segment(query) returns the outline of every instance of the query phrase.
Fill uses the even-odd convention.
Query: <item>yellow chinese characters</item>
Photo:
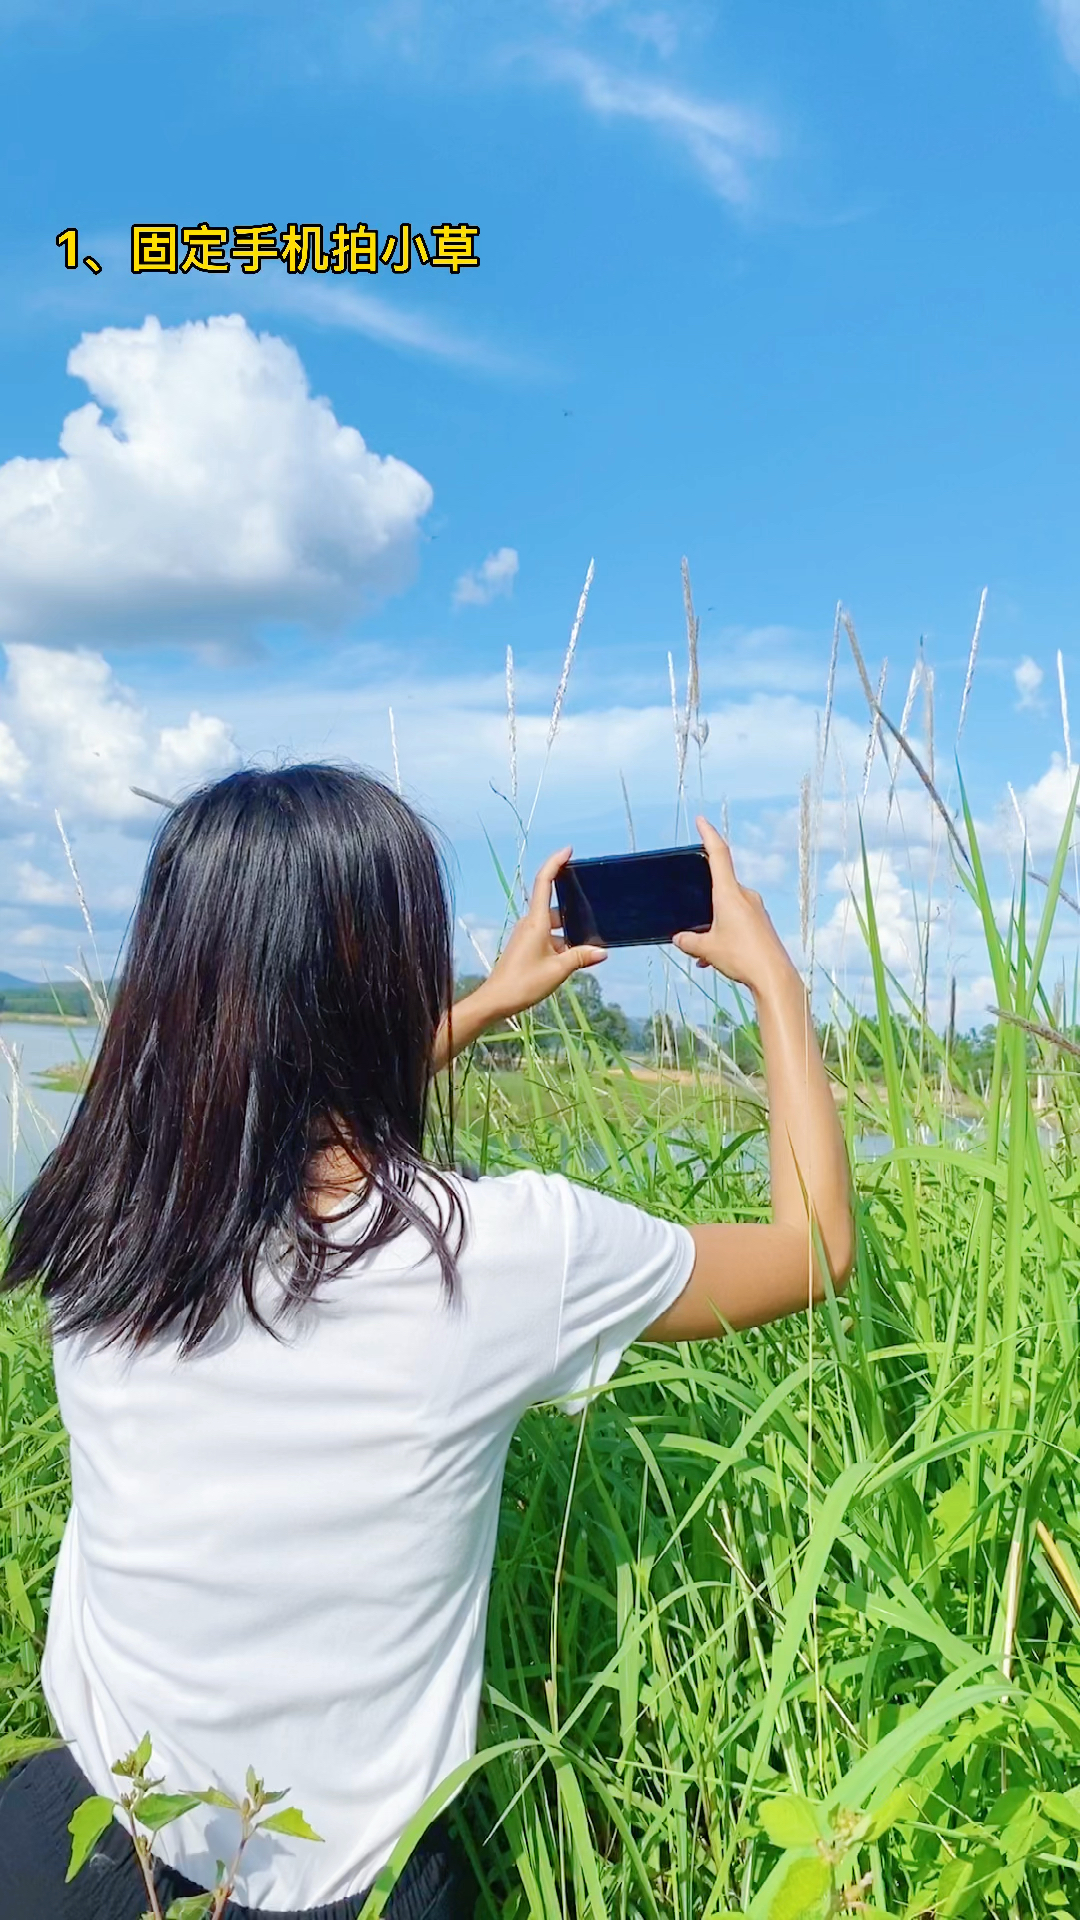
[[[474,251],[473,243],[480,230],[477,226],[463,225],[444,224],[430,228],[436,242],[436,251],[431,265],[448,267],[455,274],[463,267],[477,266],[479,261]]]
[[[135,273],[151,271],[175,273],[177,269],[177,241],[178,229],[176,225],[132,225],[131,271]]]
[[[270,222],[224,227],[202,222],[196,225],[132,224],[131,272],[228,273],[234,260],[245,274],[257,273],[269,262],[281,262],[288,273],[376,274],[382,265],[397,275],[411,270],[414,260],[423,265],[447,268],[453,273],[480,264],[474,245],[480,230],[476,225],[445,223],[431,227],[432,249],[421,230],[404,221],[396,231],[388,231],[380,248],[378,230],[361,221],[352,226],[339,221],[325,239],[323,224],[288,222],[279,230]]]

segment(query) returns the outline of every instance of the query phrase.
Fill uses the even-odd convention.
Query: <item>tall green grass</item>
[[[954,1053],[883,963],[869,863],[858,909],[872,965],[878,1070],[859,1065],[860,1017],[851,1007],[843,1020],[839,1098],[851,1148],[869,1131],[889,1135],[886,1154],[856,1161],[859,1254],[848,1294],[817,1313],[697,1348],[639,1348],[581,1419],[537,1409],[523,1421],[510,1455],[491,1604],[481,1753],[464,1795],[484,1915],[803,1919],[842,1911],[914,1916],[1080,1914],[1080,1383],[1078,1341],[1080,1079],[1075,1058],[1037,1030],[1057,1029],[1043,975],[1070,837],[1071,811],[1037,918],[1023,889],[1000,924],[965,799],[967,857],[957,871],[980,918],[1000,1019],[988,1086],[965,1081]],[[761,1218],[768,1207],[749,1089],[724,1069],[677,1088],[643,1082],[599,1046],[571,993],[555,1011],[563,1052],[556,1064],[527,1015],[519,1090],[465,1059],[455,1071],[457,1153],[488,1172],[526,1165],[559,1170],[681,1221]],[[66,1456],[37,1309],[7,1302],[0,1317],[0,1760],[49,1728],[36,1680],[50,1579],[67,1499]],[[1034,1070],[1051,1090],[1053,1131],[1032,1110]],[[977,1124],[959,1139],[952,1121],[956,1093]]]

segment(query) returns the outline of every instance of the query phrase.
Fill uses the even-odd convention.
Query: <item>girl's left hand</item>
[[[548,858],[538,872],[527,911],[517,922],[481,991],[492,1009],[491,1018],[508,1018],[543,1001],[578,970],[597,965],[607,957],[605,948],[591,945],[568,948],[563,942],[558,911],[550,906],[553,879],[569,858],[572,848],[568,846]]]

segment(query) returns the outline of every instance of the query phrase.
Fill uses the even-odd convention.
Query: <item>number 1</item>
[[[65,269],[75,269],[78,265],[78,230],[72,227],[63,231],[56,236],[55,244],[59,247],[63,246],[65,250]]]

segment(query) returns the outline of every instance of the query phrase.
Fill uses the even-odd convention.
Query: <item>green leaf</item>
[[[962,1551],[965,1544],[956,1539],[970,1518],[973,1510],[971,1487],[967,1477],[961,1474],[947,1487],[934,1504],[932,1520],[941,1558],[949,1558],[953,1552]]]
[[[5,1582],[12,1611],[15,1616],[31,1635],[37,1633],[37,1623],[20,1564],[16,1558],[10,1557],[4,1561]]]
[[[111,1769],[113,1773],[122,1777],[134,1778],[144,1772],[151,1756],[152,1746],[150,1734],[147,1732],[137,1746],[122,1758],[114,1762]]]
[[[920,1817],[924,1802],[930,1789],[927,1784],[909,1779],[902,1782],[893,1789],[871,1816],[866,1835],[867,1840],[874,1841],[881,1837],[894,1826],[902,1822],[912,1822]]]
[[[135,1818],[143,1825],[156,1832],[169,1823],[193,1809],[202,1801],[203,1796],[197,1793],[177,1794],[148,1793],[137,1800],[134,1810]]]
[[[299,1809],[295,1808],[285,1808],[258,1823],[259,1830],[268,1830],[307,1840],[321,1841],[322,1837],[312,1829]]]
[[[70,1882],[92,1852],[97,1841],[108,1826],[113,1817],[114,1802],[109,1798],[95,1795],[87,1798],[74,1810],[67,1827],[72,1836],[72,1849],[64,1882]]]
[[[1030,1789],[1025,1786],[1020,1786],[1008,1790],[1000,1795],[991,1806],[986,1816],[986,1824],[993,1827],[1004,1828],[1022,1811],[1027,1809],[1031,1799]]]
[[[259,1786],[259,1782],[253,1768],[249,1765],[246,1772],[245,1780],[246,1792],[250,1797],[254,1798],[257,1794]]]
[[[211,1788],[203,1791],[194,1796],[200,1803],[225,1808],[240,1813],[240,1804],[234,1799],[220,1790]]]
[[[1074,1789],[1068,1794],[1053,1792],[1042,1795],[1042,1810],[1045,1816],[1072,1832],[1080,1832],[1080,1805],[1074,1797],[1076,1790]]]
[[[758,1810],[759,1823],[773,1844],[785,1849],[815,1845],[822,1834],[817,1815],[811,1802],[802,1796],[784,1795],[764,1802]]]
[[[792,1859],[766,1910],[765,1920],[817,1920],[824,1910],[824,1902],[832,1887],[831,1868],[820,1855]]]
[[[170,1903],[165,1915],[165,1920],[204,1920],[212,1905],[215,1897],[213,1891],[196,1895],[181,1897]]]
[[[1050,1833],[1050,1828],[1040,1813],[1036,1796],[1032,1795],[1024,1809],[1004,1828],[999,1844],[1009,1864],[1023,1863],[1031,1853],[1041,1848]]]
[[[952,1859],[946,1863],[939,1877],[934,1905],[936,1909],[947,1915],[956,1913],[970,1888],[973,1870],[970,1860]]]

